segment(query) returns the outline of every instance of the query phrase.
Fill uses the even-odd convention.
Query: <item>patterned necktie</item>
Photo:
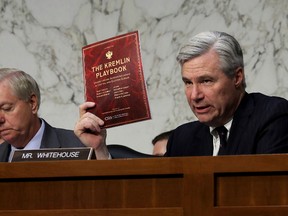
[[[227,132],[228,132],[226,128],[223,126],[221,126],[214,129],[217,131],[217,132],[219,136],[220,142],[220,146],[218,155],[221,155],[226,154],[227,140]]]

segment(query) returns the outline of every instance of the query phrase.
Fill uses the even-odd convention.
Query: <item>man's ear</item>
[[[238,88],[242,86],[244,81],[244,69],[241,67],[240,67],[235,70],[234,83],[236,88]]]
[[[29,102],[31,106],[32,111],[35,115],[38,111],[39,106],[38,108],[38,106],[39,102],[38,104],[38,99],[35,94],[32,94],[30,97],[30,101]]]

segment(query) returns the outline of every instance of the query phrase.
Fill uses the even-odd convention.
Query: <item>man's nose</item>
[[[193,85],[192,87],[190,96],[192,100],[196,101],[199,100],[203,98],[203,93],[200,86],[198,85]]]
[[[0,113],[0,122],[1,124],[5,122],[5,119],[3,114],[2,113],[1,111]]]

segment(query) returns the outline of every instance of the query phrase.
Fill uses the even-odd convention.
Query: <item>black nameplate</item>
[[[85,148],[49,148],[45,149],[29,150],[15,150],[13,154],[11,162],[16,162],[35,161],[42,161],[63,160],[85,160],[96,159],[95,154],[93,149],[91,148],[87,148],[83,147]]]

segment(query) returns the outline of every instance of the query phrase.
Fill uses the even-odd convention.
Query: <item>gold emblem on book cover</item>
[[[113,52],[111,51],[107,51],[106,54],[107,59],[111,59],[113,54]]]

